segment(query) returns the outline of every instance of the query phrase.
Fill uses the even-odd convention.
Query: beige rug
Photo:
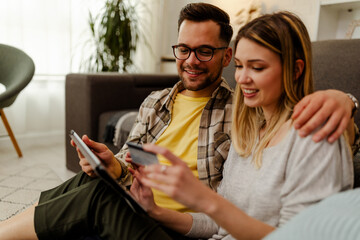
[[[4,220],[21,212],[31,205],[38,201],[41,191],[46,190],[58,185],[63,181],[46,165],[41,164],[28,167],[22,166],[19,168],[14,167],[10,168],[0,168],[0,221]]]

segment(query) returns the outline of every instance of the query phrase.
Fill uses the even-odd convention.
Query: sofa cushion
[[[119,145],[119,147],[114,145],[115,128],[117,123],[120,118],[130,112],[137,112],[137,109],[128,109],[130,110],[114,111],[110,111],[100,114],[99,119],[99,126],[98,139],[102,142],[106,144],[109,148],[111,150],[115,153],[117,153],[123,145]],[[130,128],[124,130],[123,135],[126,134],[128,135],[132,126],[132,125],[128,127]],[[126,142],[126,137],[125,140]]]
[[[114,145],[120,148],[125,144],[129,134],[135,122],[138,112],[136,111],[131,111],[121,116],[118,120],[115,127],[115,132],[113,140]]]

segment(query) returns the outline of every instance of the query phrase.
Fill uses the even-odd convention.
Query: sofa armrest
[[[96,73],[94,74],[69,74],[66,76],[65,91],[65,118],[66,164],[67,168],[75,172],[80,170],[78,163],[77,153],[69,143],[70,140],[68,136],[69,130],[74,129],[80,136],[86,134],[95,141],[99,141],[98,136],[99,116],[103,112],[138,108],[144,99],[153,91],[173,86],[179,79],[177,74],[130,74],[108,73]]]

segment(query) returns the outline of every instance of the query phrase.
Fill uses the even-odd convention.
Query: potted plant
[[[138,21],[138,17],[134,7],[140,2],[132,0],[128,1],[122,0],[107,0],[104,7],[99,14],[94,17],[89,11],[89,24],[92,38],[90,42],[94,49],[85,63],[85,68],[87,71],[104,72],[128,72],[129,67],[133,65],[133,55],[136,49],[138,40],[140,35]]]

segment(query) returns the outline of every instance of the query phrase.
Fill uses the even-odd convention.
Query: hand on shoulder
[[[299,130],[299,134],[302,138],[308,135],[317,128],[321,127],[313,136],[313,141],[318,142],[325,138],[331,143],[338,139],[344,132],[348,126],[350,119],[353,106],[353,103],[347,95],[341,91],[330,89],[331,90],[318,91],[305,97],[295,106],[292,118],[294,121],[294,125],[295,129]]]

